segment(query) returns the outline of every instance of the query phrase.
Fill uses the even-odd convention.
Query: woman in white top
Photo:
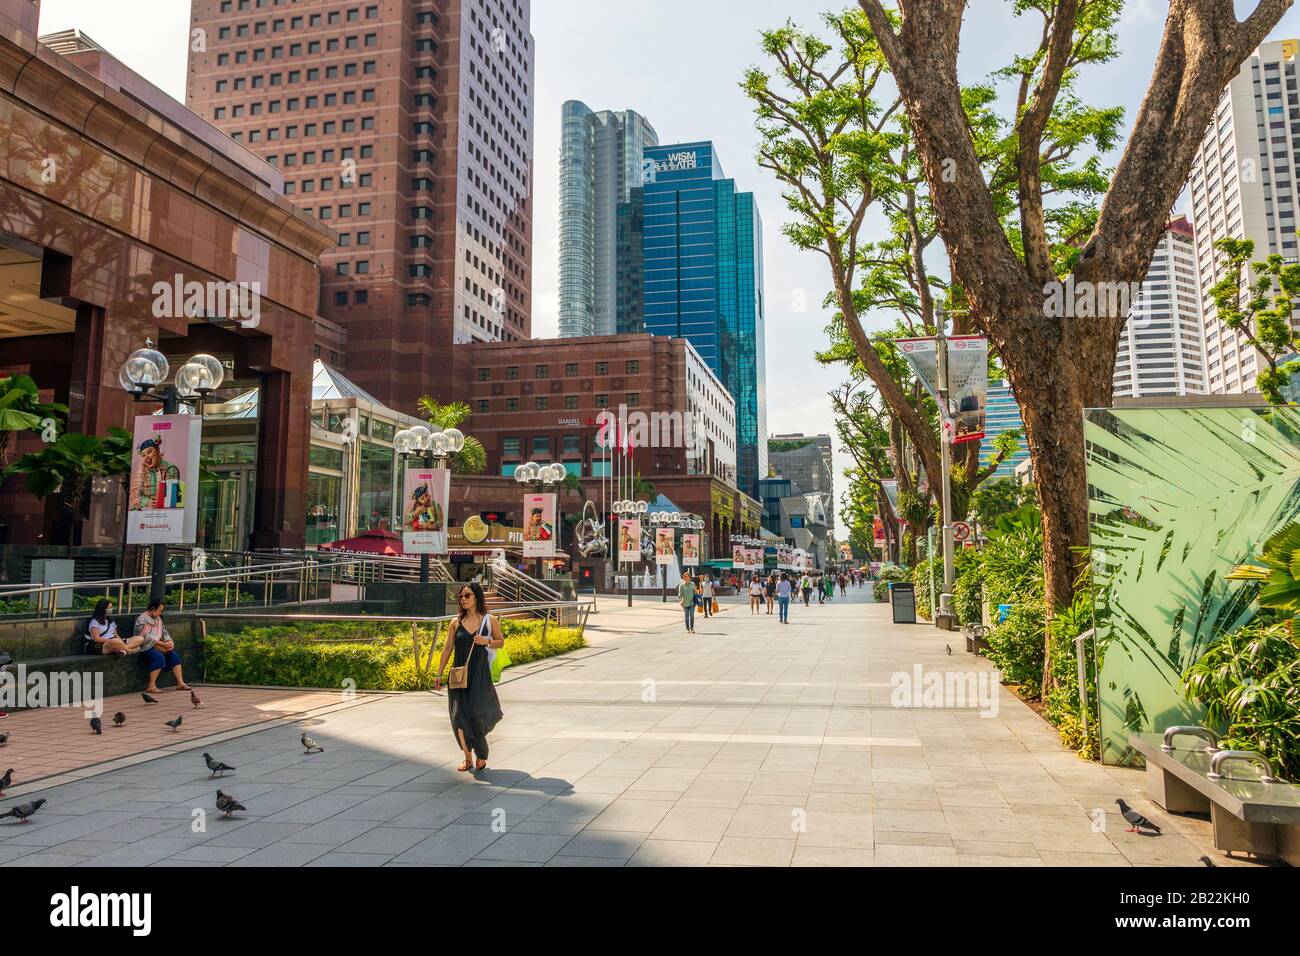
[[[98,601],[92,613],[88,626],[89,640],[95,646],[87,649],[104,654],[115,654],[121,656],[131,651],[139,650],[144,638],[134,636],[125,640],[118,635],[116,624],[110,618],[113,609],[111,601],[105,598]]]
[[[749,587],[751,614],[759,614],[763,601],[764,588],[761,579],[755,574],[751,579]]]

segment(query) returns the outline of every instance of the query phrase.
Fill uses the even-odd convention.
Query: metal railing
[[[489,569],[487,579],[490,588],[499,595],[509,601],[517,603],[531,602],[536,604],[561,603],[565,600],[562,594],[538,580],[523,573],[508,565],[492,565]]]
[[[384,570],[381,561],[355,556],[340,556],[301,561],[251,562],[244,568],[181,572],[166,575],[166,592],[169,605],[175,609],[252,605],[271,606],[278,592],[283,604],[329,597],[332,584],[359,584],[383,579]],[[28,609],[9,612],[15,616],[47,618],[84,613],[88,608],[78,607],[75,598],[88,595],[113,601],[118,613],[128,613],[147,604],[151,580],[147,575],[128,578],[35,585],[8,586],[0,588],[0,600],[26,603]],[[220,598],[211,593],[220,588]]]

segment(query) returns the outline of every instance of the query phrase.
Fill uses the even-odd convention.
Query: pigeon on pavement
[[[0,748],[6,745],[10,737],[9,733],[0,733]]]
[[[158,702],[156,698],[152,697],[151,695],[146,692],[142,692],[141,696],[145,704],[155,704]]]
[[[1217,866],[1208,856],[1202,855],[1204,856],[1199,857],[1199,861],[1207,868],[1216,868]]]
[[[172,721],[166,722],[166,726],[171,727],[174,732],[178,730],[183,721],[183,717],[179,715]]]
[[[18,819],[23,823],[28,822],[28,819],[33,815],[46,803],[46,799],[41,798],[34,801],[17,805],[4,813],[0,813],[0,818],[11,817]]]
[[[98,735],[102,735],[102,720],[98,717],[90,717],[90,726],[94,734]]]
[[[237,801],[235,797],[218,790],[216,797],[216,808],[228,816],[237,811],[246,811],[246,807]]]
[[[211,776],[216,776],[227,771],[233,772],[236,768],[228,765],[211,757],[206,751],[203,755],[206,765],[211,772]]]
[[[115,726],[120,726],[126,722],[126,715],[122,712],[118,711],[113,718],[113,722]]]
[[[11,784],[14,772],[13,768],[9,768],[0,779],[0,796],[4,796],[3,791]]]
[[[315,741],[304,733],[301,735],[301,742],[305,749],[305,752],[310,753],[314,750],[321,752],[323,752],[323,748],[318,745]]]
[[[190,695],[190,699],[193,706],[197,708],[202,704],[201,700],[193,690],[191,690]]]
[[[1117,799],[1116,802],[1120,808],[1123,818],[1132,825],[1125,832],[1139,832],[1144,828],[1152,830],[1157,834],[1161,833],[1160,828],[1137,811],[1131,808],[1121,799]]]
[[[952,651],[951,646],[946,644],[945,646],[946,648],[946,652],[949,657],[952,653]]]

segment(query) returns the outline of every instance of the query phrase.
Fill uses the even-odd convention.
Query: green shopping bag
[[[502,670],[512,664],[510,657],[504,646],[501,649],[497,649],[491,660],[491,678],[494,683],[500,683]]]

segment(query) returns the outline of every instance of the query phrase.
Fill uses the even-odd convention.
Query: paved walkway
[[[491,769],[473,778],[459,772],[443,699],[426,693],[384,697],[301,720],[243,732],[207,749],[238,769],[223,781],[209,780],[198,750],[174,753],[43,791],[50,802],[30,824],[0,823],[0,862],[36,865],[1194,865],[1202,853],[1233,866],[1211,849],[1208,822],[1165,816],[1142,796],[1143,774],[1088,764],[1060,747],[1055,732],[1004,689],[995,715],[983,716],[977,706],[896,708],[891,700],[891,676],[901,671],[989,673],[988,663],[944,646],[949,636],[925,626],[895,626],[861,589],[824,606],[795,607],[788,627],[733,601],[715,620],[698,619],[696,635],[685,635],[674,609],[643,598],[632,611],[603,606],[587,650],[513,671],[500,688],[506,718],[492,737]],[[1166,828],[1159,838],[1127,833],[1113,801],[1121,796]],[[249,811],[227,820],[212,806],[218,786],[245,802]],[[324,754],[305,755],[296,740],[304,728],[325,747]]]

